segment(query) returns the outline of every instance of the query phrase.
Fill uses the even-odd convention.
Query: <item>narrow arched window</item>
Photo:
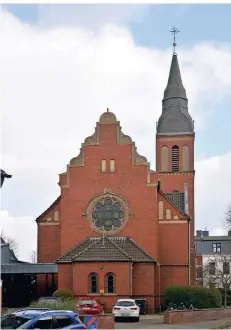
[[[112,273],[108,273],[107,275],[106,273],[105,280],[105,289],[106,293],[115,293],[115,275]]]
[[[98,293],[98,274],[94,273],[91,273],[89,276],[89,293]]]
[[[167,146],[163,146],[161,150],[161,171],[163,172],[167,172],[168,170],[168,148]]]
[[[188,171],[189,169],[189,148],[186,144],[184,147],[183,145],[182,152],[182,168],[184,171]]]
[[[172,148],[172,171],[174,172],[179,171],[179,147],[175,145]]]

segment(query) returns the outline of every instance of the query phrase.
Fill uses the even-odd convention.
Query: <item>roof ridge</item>
[[[140,245],[135,242],[134,241],[132,238],[128,237],[126,237],[126,241],[127,240],[133,244],[135,246],[140,249],[140,251],[144,253],[147,257],[153,260],[155,260],[155,258],[153,258],[147,254],[147,252],[141,247],[140,246]]]
[[[115,247],[122,253],[131,260],[132,260],[132,257],[126,252],[121,248],[114,242],[110,239],[111,238],[106,237],[114,247]]]
[[[86,239],[84,240],[78,244],[77,244],[70,250],[57,259],[56,258],[56,262],[57,262],[63,258],[64,257],[68,255],[78,246],[78,247],[81,246],[88,241],[89,241],[89,237],[86,237],[88,238],[84,238]]]
[[[72,260],[78,257],[82,254],[88,250],[93,246],[99,242],[100,241],[96,240],[94,241],[84,249],[78,253],[76,254],[72,257],[71,258]],[[92,241],[90,239],[87,240]]]

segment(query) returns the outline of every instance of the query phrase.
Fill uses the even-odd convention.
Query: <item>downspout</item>
[[[72,260],[72,290],[74,294],[75,297],[75,274],[74,267],[74,263]]]
[[[159,271],[158,274],[159,288],[159,311],[161,314],[161,298],[160,291],[161,293],[160,288],[160,264],[158,261],[158,267]]]
[[[130,295],[132,298],[133,292],[133,262],[131,262],[130,265]]]
[[[190,287],[191,279],[191,255],[190,251],[191,252],[190,235],[190,231],[191,219],[189,219],[188,222],[188,284]]]

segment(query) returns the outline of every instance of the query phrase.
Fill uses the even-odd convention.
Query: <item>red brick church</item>
[[[92,135],[86,138],[80,149],[80,153],[70,160],[66,172],[59,175],[60,196],[44,213],[37,218],[38,230],[38,263],[58,262],[58,287],[72,290],[76,297],[97,296],[104,302],[106,309],[110,309],[116,300],[123,297],[146,298],[150,312],[158,307],[167,287],[171,285],[188,285],[195,283],[194,226],[194,141],[195,137],[193,121],[188,111],[188,101],[182,81],[176,53],[173,53],[169,76],[162,103],[162,112],[156,128],[156,171],[152,170],[148,161],[144,156],[139,154],[135,144],[130,136],[124,134],[115,114],[108,110],[100,116]]]

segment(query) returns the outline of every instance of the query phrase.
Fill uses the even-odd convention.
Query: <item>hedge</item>
[[[74,299],[74,295],[72,291],[65,289],[59,289],[55,291],[52,296],[58,297],[62,300],[66,300],[68,299],[72,300]]]
[[[35,308],[49,308],[55,310],[69,310],[77,312],[76,311],[76,304],[75,300],[69,299],[65,300],[61,300],[56,303],[49,301],[49,299],[46,300],[48,301],[44,301],[42,302],[38,305],[37,301],[32,302],[30,305],[30,307]]]
[[[222,297],[221,293],[218,289],[214,289],[196,286],[174,286],[170,287],[166,290],[165,299],[167,307],[173,305],[175,306],[179,306],[183,304],[188,309],[192,303],[194,308],[200,309],[211,308],[222,308]]]

